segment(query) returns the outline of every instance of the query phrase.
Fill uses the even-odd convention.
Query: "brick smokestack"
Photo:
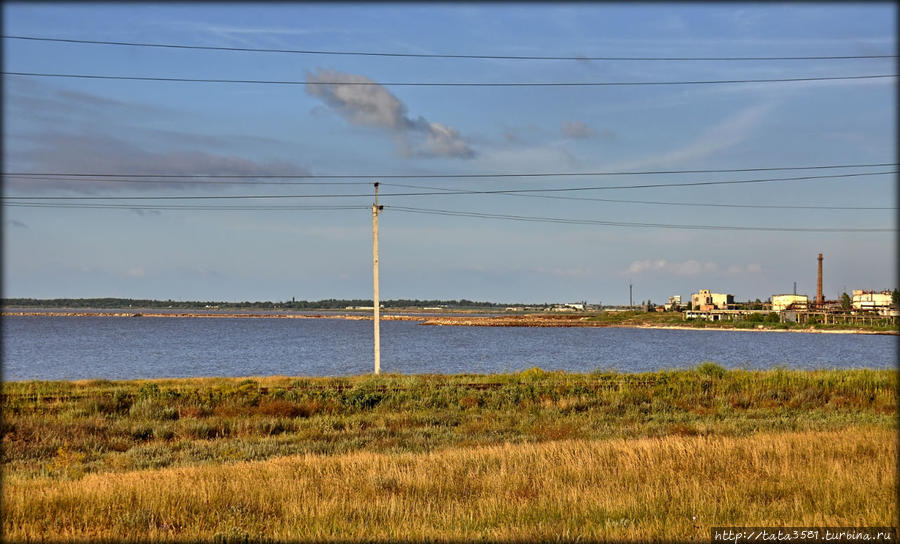
[[[818,272],[817,283],[816,304],[820,305],[824,303],[823,290],[823,282],[822,278],[823,270],[823,254],[819,253],[818,256]]]

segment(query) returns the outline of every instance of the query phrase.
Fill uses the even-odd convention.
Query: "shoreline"
[[[708,331],[792,332],[797,333],[832,334],[900,335],[900,331],[880,331],[854,328],[838,329],[817,329],[813,328],[781,329],[765,327],[746,328],[726,327],[697,327],[682,325],[626,324],[606,323],[585,321],[584,317],[575,315],[557,316],[524,316],[520,315],[508,316],[404,315],[381,315],[381,321],[418,321],[427,326],[531,327],[576,327]],[[297,314],[259,313],[249,313],[148,312],[96,311],[35,311],[25,310],[17,311],[3,310],[1,316],[6,317],[97,317],[132,318],[139,317],[156,318],[275,319],[339,319],[355,321],[369,321],[373,320],[372,315],[340,313],[329,314],[321,313]]]

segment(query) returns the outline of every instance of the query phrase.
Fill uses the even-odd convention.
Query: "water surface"
[[[296,376],[340,376],[370,373],[373,367],[372,322],[331,319],[39,317],[3,317],[3,380],[11,381],[29,380],[122,379],[177,377],[287,375]],[[590,371],[601,369],[634,372],[690,367],[704,361],[714,361],[728,368],[765,369],[777,366],[802,369],[827,368],[894,368],[898,337],[885,335],[829,334],[709,330],[670,330],[607,328],[547,328],[424,326],[412,321],[382,321],[382,372],[410,374],[419,373],[480,373],[513,372],[537,366],[547,370]]]

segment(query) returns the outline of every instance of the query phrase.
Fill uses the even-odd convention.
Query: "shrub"
[[[696,371],[701,375],[708,376],[714,378],[721,378],[726,374],[727,370],[718,364],[714,362],[704,362],[696,367]]]
[[[362,410],[373,408],[383,400],[385,396],[383,392],[364,387],[358,387],[349,391],[344,398],[344,404],[355,409]]]
[[[176,420],[179,416],[178,410],[173,407],[168,406],[158,399],[151,397],[142,397],[129,407],[129,413],[131,417],[144,419],[167,420]]]
[[[304,411],[299,405],[285,400],[268,400],[260,403],[256,410],[259,414],[278,417],[293,418],[302,415]],[[303,415],[310,415],[307,413]]]

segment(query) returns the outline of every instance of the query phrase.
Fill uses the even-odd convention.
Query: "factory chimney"
[[[818,274],[817,283],[816,304],[820,305],[824,303],[823,293],[822,270],[823,254],[819,253],[818,256]]]

